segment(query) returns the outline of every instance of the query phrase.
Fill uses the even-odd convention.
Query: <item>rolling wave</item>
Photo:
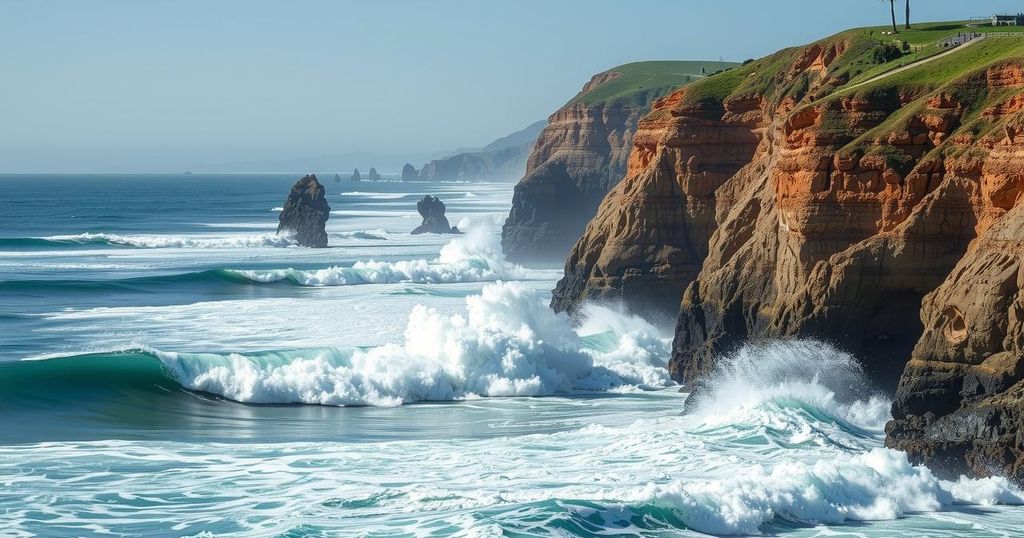
[[[519,283],[497,283],[487,285],[479,295],[468,297],[466,314],[445,315],[424,306],[415,307],[409,317],[404,343],[371,348],[318,348],[245,353],[181,353],[142,348],[22,362],[0,366],[4,398],[53,393],[47,383],[69,379],[80,385],[98,384],[136,391],[179,389],[208,393],[239,402],[265,404],[307,404],[341,406],[390,406],[422,401],[442,401],[491,396],[541,396],[586,391],[663,388],[672,384],[665,369],[669,340],[660,337],[653,327],[634,317],[626,324],[599,319],[622,316],[605,309],[591,311],[592,327],[628,328],[619,334],[596,339],[603,344],[594,347],[572,329],[568,316],[551,313],[537,292]]]

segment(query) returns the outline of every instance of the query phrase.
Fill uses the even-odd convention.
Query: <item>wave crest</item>
[[[797,410],[818,420],[835,422],[870,430],[881,430],[889,417],[890,401],[870,389],[871,385],[857,360],[851,355],[822,342],[813,340],[783,340],[745,345],[733,354],[722,358],[689,407],[690,411],[710,424],[741,423],[761,420],[781,409]]]
[[[877,447],[869,452],[812,463],[784,462],[769,470],[756,466],[737,478],[688,482],[679,481],[663,485],[651,485],[638,492],[635,502],[641,512],[652,507],[668,509],[688,528],[701,532],[720,535],[738,535],[759,534],[774,521],[796,522],[802,524],[834,524],[849,521],[891,520],[913,512],[934,512],[959,504],[1024,504],[1024,494],[1005,480],[994,478],[974,480],[963,478],[958,482],[938,481],[926,467],[910,465],[905,453]]]
[[[625,387],[660,388],[671,383],[666,373],[654,373],[655,368],[663,371],[670,341],[651,334],[641,334],[643,326],[624,335],[626,345],[641,351],[648,359],[642,366],[621,360],[623,353],[618,345],[611,352],[587,348],[585,339],[573,330],[568,317],[548,310],[537,292],[520,283],[487,284],[479,295],[466,298],[466,314],[445,315],[420,304],[412,310],[402,343],[367,349],[321,349],[242,355],[196,354],[156,352],[173,377],[188,389],[214,393],[236,401],[255,403],[300,403],[330,405],[392,405],[420,401],[439,401],[488,396],[534,396],[563,394],[578,390],[611,390]]]

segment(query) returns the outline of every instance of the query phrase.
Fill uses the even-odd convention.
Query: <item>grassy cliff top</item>
[[[706,78],[711,73],[739,65],[733,62],[703,61],[646,61],[626,64],[610,69],[605,73],[618,73],[617,77],[603,83],[587,92],[577,95],[567,104],[639,106],[647,106],[655,99],[683,85]]]
[[[917,23],[912,30],[901,29],[898,34],[891,34],[891,27],[881,26],[848,30],[804,46],[785,49],[755,61],[696,82],[686,96],[692,102],[707,100],[722,101],[730,97],[755,94],[763,95],[776,102],[788,97],[812,101],[837,95],[848,89],[859,93],[898,83],[903,88],[922,90],[933,89],[964,73],[999,60],[1022,55],[1021,45],[1024,41],[1024,27],[993,27],[988,24],[969,26],[967,22],[952,22]],[[823,48],[837,46],[843,51],[829,66],[826,75],[829,80],[825,86],[817,88],[813,95],[807,95],[813,81],[807,72],[794,75],[789,72],[804,52],[817,45]],[[944,57],[916,64],[951,49],[942,44],[949,37],[969,32],[1008,34],[1012,37],[990,37]],[[873,57],[878,47],[891,46],[903,49],[906,42],[906,50],[896,58],[881,62]],[[915,66],[891,77],[875,80],[879,75],[910,65]]]

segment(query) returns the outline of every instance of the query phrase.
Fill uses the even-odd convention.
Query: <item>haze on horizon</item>
[[[327,161],[393,172],[405,160],[418,166],[430,156],[453,148],[480,146],[544,118],[568,100],[592,74],[630,61],[664,59],[744,60],[854,27],[888,24],[888,4],[872,0],[833,0],[828,3],[723,1],[709,4],[691,1],[647,0],[632,2],[601,0],[491,2],[390,0],[377,2],[151,1],[110,0],[95,2],[8,0],[0,5],[0,70],[6,80],[0,87],[0,173],[69,172],[179,172],[184,170],[295,171]],[[1020,10],[1019,1],[912,1],[913,21],[958,20]]]

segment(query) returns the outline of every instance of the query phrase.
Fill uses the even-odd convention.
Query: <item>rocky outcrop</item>
[[[341,180],[341,175],[336,173],[334,176],[334,181],[336,182],[340,182]]]
[[[353,172],[349,179],[352,181],[356,182],[361,181],[361,175],[358,169],[356,167]]]
[[[502,230],[502,248],[509,259],[522,262],[562,262],[605,196],[625,176],[629,155],[640,118],[646,114],[656,99],[699,76],[679,74],[691,66],[695,73],[700,69],[685,62],[641,62],[620,67],[595,75],[576,97],[550,117],[529,158],[525,175],[515,188],[511,210]],[[651,72],[664,68],[664,64],[678,64],[673,76],[652,77]],[[618,84],[614,90],[608,90],[610,84]],[[615,97],[601,95],[606,90]],[[660,81],[652,85],[651,80]]]
[[[403,167],[401,177],[402,181],[414,181],[418,180],[418,173],[415,167],[411,163],[406,163]]]
[[[277,234],[285,233],[290,234],[299,245],[318,248],[327,247],[328,239],[325,229],[325,224],[329,217],[330,209],[326,199],[324,186],[317,180],[316,175],[307,175],[300,179],[292,188],[280,214]]]
[[[371,167],[368,173],[368,180],[371,181],[378,181],[382,180],[380,175],[374,167]]]
[[[423,220],[421,224],[411,232],[414,235],[426,233],[445,234],[456,234],[461,233],[458,228],[450,225],[448,220],[445,215],[446,209],[445,205],[439,198],[426,195],[417,202],[417,209]]]

